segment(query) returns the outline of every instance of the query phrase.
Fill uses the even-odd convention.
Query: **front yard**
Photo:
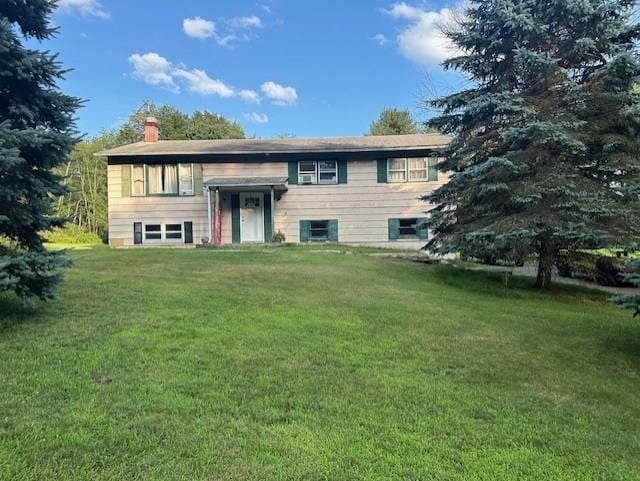
[[[603,293],[558,286],[544,295],[529,289],[530,280],[514,279],[507,288],[499,275],[367,256],[362,250],[330,246],[323,248],[284,247],[276,249],[204,250],[110,250],[104,247],[73,251],[76,264],[63,283],[60,300],[28,309],[10,296],[0,297],[0,479],[23,480],[215,480],[551,480],[638,480],[640,471],[640,329],[629,314],[609,306]]]

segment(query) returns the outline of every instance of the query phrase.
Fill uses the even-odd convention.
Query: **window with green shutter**
[[[388,174],[387,165],[388,162],[387,159],[378,159],[377,162],[377,182],[380,183],[387,183]]]
[[[300,242],[325,242],[329,241],[338,242],[338,220],[300,220]]]
[[[388,234],[389,240],[408,239],[427,239],[428,234],[427,219],[425,218],[390,218],[388,221]]]

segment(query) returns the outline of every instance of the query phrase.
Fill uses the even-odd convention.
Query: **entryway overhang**
[[[221,191],[263,191],[267,192],[273,189],[275,192],[286,192],[288,189],[288,177],[250,177],[248,178],[213,178],[208,180],[203,183],[204,187],[211,190],[219,189]]]
[[[202,183],[207,195],[208,219],[208,232],[210,241],[215,245],[219,245],[222,241],[222,205],[220,197],[220,192],[232,192],[232,205],[233,197],[242,192],[265,192],[264,200],[268,207],[268,212],[264,210],[265,225],[269,225],[271,230],[268,234],[269,238],[273,235],[275,203],[288,188],[288,177],[232,177],[228,178],[212,178]]]

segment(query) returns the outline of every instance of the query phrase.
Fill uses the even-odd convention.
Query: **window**
[[[193,169],[192,164],[179,164],[179,181],[180,195],[194,195],[193,174]]]
[[[406,170],[407,158],[396,158],[394,159],[389,159],[388,164],[388,182],[406,182]]]
[[[145,241],[162,241],[181,240],[183,237],[183,224],[146,224],[144,227],[144,237]]]
[[[145,240],[162,240],[161,226],[160,224],[146,224],[145,227]]]
[[[328,240],[329,236],[329,220],[322,220],[320,221],[310,221],[310,241],[324,241]]]
[[[388,182],[434,181],[437,180],[437,159],[433,157],[429,158],[396,158],[388,159],[388,169],[387,176]]]
[[[318,161],[319,183],[322,184],[338,184],[337,171],[337,161]]]
[[[184,164],[167,164],[157,165],[139,164],[131,166],[131,180],[132,184],[131,195],[135,196],[154,195],[174,195],[189,196],[195,194],[194,177],[194,164],[186,163]]]
[[[299,184],[338,184],[338,172],[337,161],[300,161],[298,164]]]
[[[395,219],[391,218],[388,220],[389,236],[389,240],[408,239],[427,239],[428,231],[427,223],[427,218],[397,218]]]
[[[168,164],[166,165],[147,165],[148,189],[148,194],[178,194],[178,184],[177,165],[173,164]]]
[[[338,242],[338,220],[334,219],[332,220],[300,220],[300,242],[322,242],[329,241]]]
[[[145,170],[144,165],[133,165],[132,168],[132,192],[131,190],[133,196],[143,196],[145,193]]]
[[[418,180],[425,181],[427,180],[428,166],[428,158],[408,158],[409,166],[409,173],[408,180]]]
[[[413,237],[417,236],[416,226],[417,226],[417,218],[412,218],[410,219],[399,219],[399,231],[400,237],[407,237],[405,236]]]
[[[165,227],[165,239],[181,239],[182,237],[182,224],[166,224]]]

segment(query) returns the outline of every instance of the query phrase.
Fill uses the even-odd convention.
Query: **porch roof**
[[[235,177],[231,178],[211,178],[202,183],[206,187],[216,187],[224,189],[235,188],[253,188],[255,187],[268,188],[272,187],[276,190],[287,190],[287,185],[288,177]]]

